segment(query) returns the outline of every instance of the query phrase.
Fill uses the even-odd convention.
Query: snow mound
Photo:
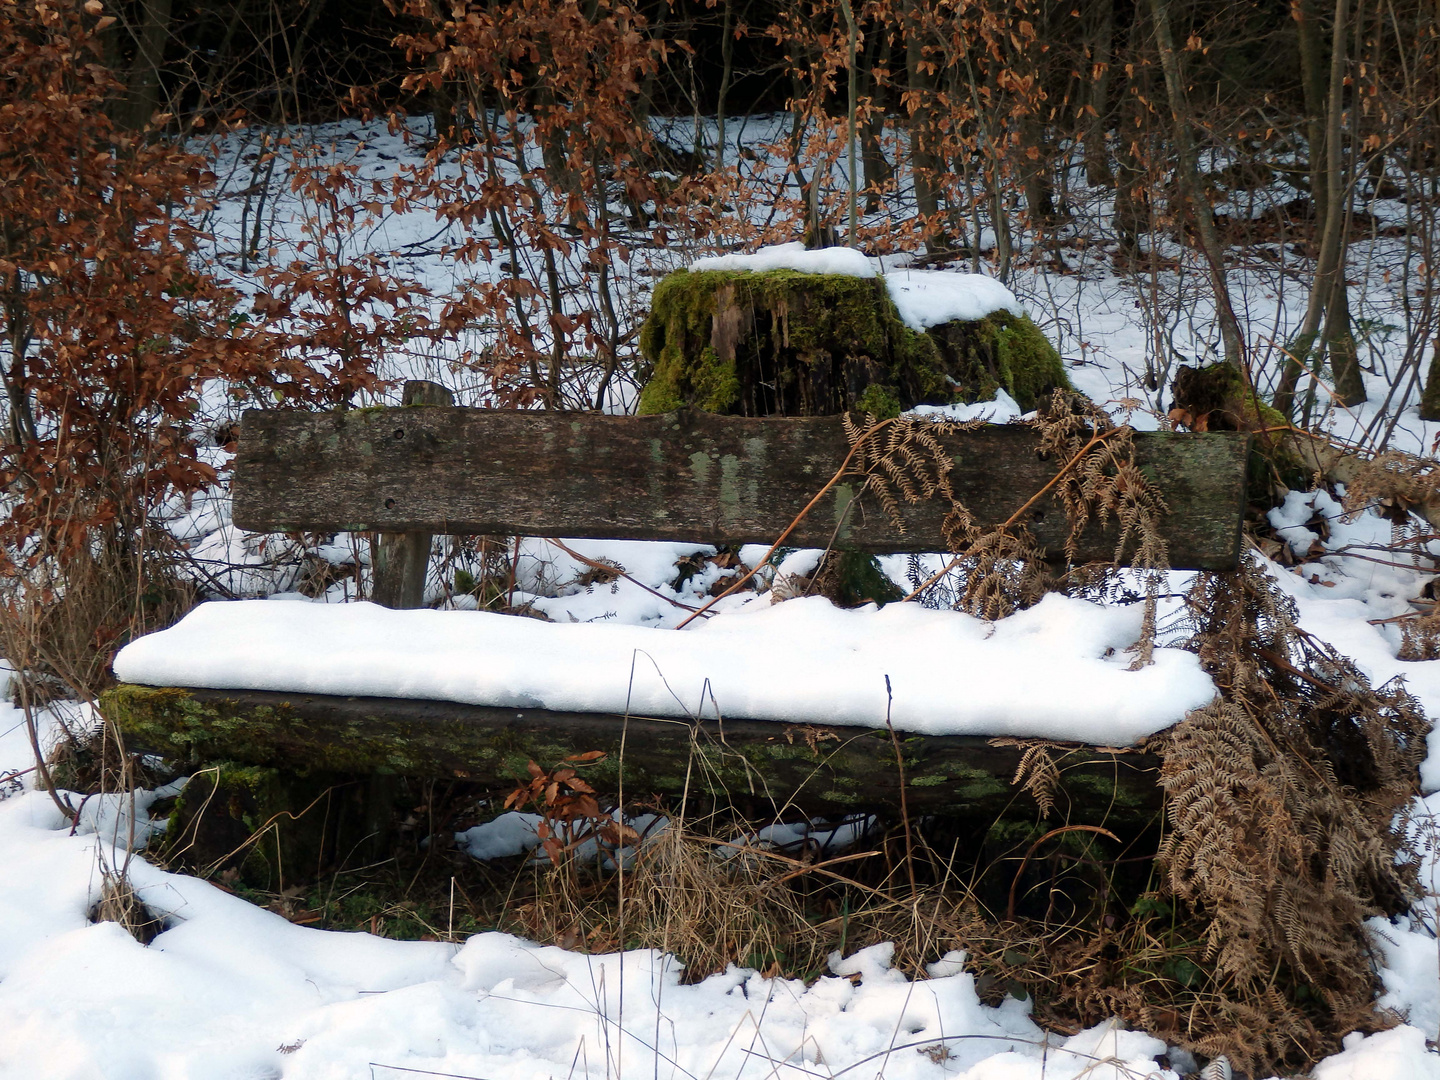
[[[755,271],[789,270],[817,274],[833,274],[863,278],[874,278],[877,272],[868,258],[860,250],[844,247],[832,247],[813,250],[806,249],[803,243],[797,241],[789,243],[761,248],[752,253],[737,253],[701,258],[691,263],[690,270],[695,272],[714,271]]]
[[[917,270],[892,270],[885,277],[887,288],[903,322],[913,330],[920,331],[953,320],[970,321],[982,319],[997,311],[1006,310],[1023,315],[1024,308],[1010,289],[998,280],[979,274]]]
[[[1190,652],[1158,648],[1153,665],[1132,672],[1126,649],[1140,636],[1141,606],[1108,607],[1052,594],[1032,608],[991,624],[961,613],[897,603],[881,609],[843,610],[818,597],[741,609],[686,633],[604,623],[552,624],[488,612],[387,609],[366,603],[338,605],[242,601],[204,603],[174,627],[133,642],[118,655],[114,671],[124,681],[160,685],[430,699],[512,708],[610,712],[680,718],[700,714],[763,720],[879,727],[886,723],[886,676],[895,690],[892,712],[896,728],[919,733],[1043,737],[1112,745],[1129,744],[1171,725],[1214,697],[1214,686]]]
[[[1003,309],[1023,314],[1024,308],[1006,285],[985,275],[945,271],[895,270],[884,276],[886,286],[904,324],[917,332],[953,320],[974,321]],[[748,254],[737,253],[698,259],[689,266],[692,271],[747,271],[760,272],[783,269],[816,274],[833,274],[873,279],[877,273],[869,258],[854,248],[837,247],[807,250],[800,241],[762,248]]]
[[[392,940],[299,926],[195,878],[164,872],[137,856],[128,873],[142,901],[167,927],[147,948],[113,922],[91,924],[86,915],[101,890],[96,857],[116,858],[105,836],[74,834],[43,792],[0,803],[0,1079],[167,1078],[174,1080],[321,1080],[445,1076],[525,1080],[536,1077],[712,1077],[794,1080],[850,1074],[928,1080],[1090,1080],[1177,1079],[1154,1062],[1165,1043],[1107,1022],[1067,1039],[1048,1035],[1031,1020],[1029,1003],[1007,997],[997,1008],[982,1005],[963,953],[950,953],[931,968],[932,978],[911,981],[893,967],[893,945],[877,945],[831,963],[834,973],[807,985],[736,968],[687,985],[678,960],[650,949],[588,956],[498,933],[473,935],[462,945]]]

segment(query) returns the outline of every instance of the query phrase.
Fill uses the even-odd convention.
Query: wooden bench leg
[[[428,532],[377,533],[372,540],[372,601],[383,606],[398,609],[412,609],[424,606],[424,590],[428,568],[432,536]],[[453,393],[439,384],[421,380],[411,380],[404,383],[402,406],[454,406]]]
[[[372,542],[372,577],[371,600],[383,606],[398,609],[422,608],[431,549],[432,535],[427,533],[378,534]]]

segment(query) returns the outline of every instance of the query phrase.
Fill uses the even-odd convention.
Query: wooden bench
[[[434,384],[407,384],[405,407],[329,413],[250,411],[243,418],[233,484],[234,522],[249,531],[375,532],[375,596],[390,607],[418,607],[433,534],[483,534],[685,541],[733,545],[773,542],[832,477],[850,447],[840,418],[730,418],[695,412],[638,416],[454,408]],[[896,752],[904,757],[904,785],[911,810],[998,814],[1017,800],[1011,780],[1022,749],[973,736],[918,736],[827,725],[823,716],[802,727],[737,717],[720,723],[503,708],[429,701],[123,685],[107,693],[102,709],[132,744],[173,757],[353,774],[377,771],[508,784],[533,760],[551,767],[569,754],[599,750],[609,755],[591,767],[591,782],[639,794],[674,792],[684,781],[686,761],[702,760],[690,774],[738,795],[797,802],[812,812],[837,812],[896,805],[902,791]],[[1173,509],[1163,526],[1173,567],[1224,570],[1238,564],[1248,448],[1243,434],[1136,433],[1136,457]],[[1052,479],[1058,463],[1040,458],[1032,430],[998,426],[946,437],[955,493],[979,519],[1000,523]],[[933,499],[905,507],[906,529],[901,533],[857,481],[837,483],[786,540],[798,548],[834,546],[872,553],[942,551],[941,522],[948,506]],[[1077,746],[1058,752],[1077,820],[1153,817],[1159,802],[1152,757],[1122,750]],[[1045,497],[1028,510],[1026,522],[1040,542],[1058,551],[1068,528],[1063,508]],[[1080,560],[1109,561],[1115,549],[1114,525],[1089,527],[1080,539]]]

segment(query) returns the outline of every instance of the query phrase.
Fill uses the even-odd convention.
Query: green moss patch
[[[159,753],[193,774],[217,766],[226,789],[236,794],[240,825],[257,825],[272,816],[265,805],[294,811],[308,806],[319,790],[378,774],[423,778],[440,776],[507,791],[535,760],[542,768],[554,768],[573,755],[600,749],[606,756],[584,767],[584,778],[599,791],[640,791],[657,794],[746,794],[783,803],[801,791],[818,812],[846,812],[897,804],[900,787],[893,744],[885,730],[823,729],[727,720],[722,739],[718,728],[636,719],[606,723],[570,714],[494,710],[478,714],[474,706],[268,694],[120,685],[102,695],[101,710],[132,748]],[[1019,751],[988,746],[984,740],[910,735],[904,738],[904,781],[913,790],[926,791],[925,808],[992,818],[1028,804],[1009,787]],[[1098,776],[1084,803],[1097,814],[1159,799],[1152,782],[1143,782],[1144,796],[1114,795],[1113,758],[1081,755]]]
[[[987,400],[1002,388],[1026,411],[1033,409],[1054,389],[1072,389],[1058,352],[1028,316],[1003,309],[979,320],[946,322],[926,332],[936,343],[947,373],[964,390],[958,401]]]

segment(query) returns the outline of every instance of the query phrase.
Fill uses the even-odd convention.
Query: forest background
[[[350,406],[383,388],[387,356],[441,350],[477,395],[498,404],[603,408],[620,382],[644,375],[635,346],[659,252],[738,249],[776,240],[855,243],[873,255],[914,251],[913,265],[958,265],[1009,280],[1021,266],[1069,274],[1097,249],[1133,290],[1147,338],[1142,381],[1157,411],[1177,362],[1176,312],[1204,309],[1192,359],[1227,358],[1267,400],[1302,424],[1365,399],[1379,334],[1405,343],[1385,369],[1386,399],[1360,440],[1383,449],[1401,412],[1418,398],[1438,327],[1433,286],[1440,12],[1421,0],[1266,3],[1093,2],[655,3],[543,0],[447,7],[430,3],[140,0],[109,4],[0,3],[4,94],[0,252],[8,430],[3,478],[24,502],[8,517],[13,539],[68,543],[50,524],[133,535],[160,502],[212,480],[187,433],[207,381],[223,378],[232,397]],[[302,125],[352,115],[433,119],[414,156],[381,181],[307,139]],[[423,205],[437,215],[432,245],[459,266],[485,266],[438,296],[377,239],[387,219]],[[1281,274],[1304,298],[1300,323],[1263,339],[1250,326],[1255,298],[1232,287],[1249,263]],[[1393,240],[1384,279],[1398,297],[1403,326],[1354,316],[1352,244]],[[225,268],[198,260],[216,191],[244,202]],[[304,240],[282,251],[265,226],[282,191],[305,204]],[[247,144],[217,179],[216,146],[240,129]],[[743,128],[763,111],[774,135],[758,155]]]

